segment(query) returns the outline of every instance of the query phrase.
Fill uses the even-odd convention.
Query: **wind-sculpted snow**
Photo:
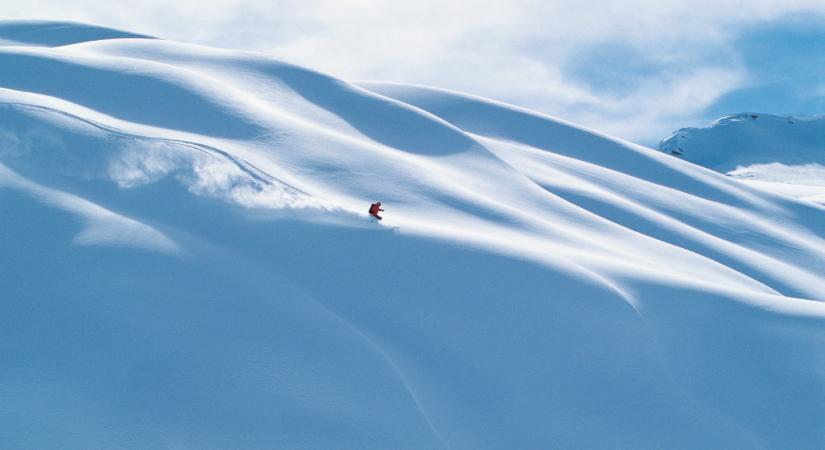
[[[0,47],[0,64],[14,69],[0,72],[0,83],[3,87],[20,91],[45,94],[83,105],[114,117],[132,122],[209,135],[214,134],[221,136],[251,138],[263,133],[263,129],[251,120],[244,120],[235,111],[231,95],[221,85],[197,76],[186,76],[178,69],[154,63],[100,58],[53,49],[37,49],[14,47]]]
[[[150,38],[149,36],[132,33],[104,27],[72,22],[37,21],[33,20],[30,21],[5,21],[0,24],[0,45],[24,45],[53,47],[97,40],[127,38]]]
[[[382,83],[351,83],[257,54],[207,48],[155,39],[119,39],[114,35],[58,47],[0,47],[0,410],[0,442],[13,448],[166,447],[223,448],[817,448],[825,445],[825,209],[765,192],[679,159],[540,114],[480,98],[432,88]],[[367,219],[368,205],[381,199],[385,221]]]
[[[83,225],[83,229],[73,238],[72,242],[81,245],[105,245],[143,248],[173,253],[178,249],[175,243],[159,232],[146,225],[127,218],[73,195],[41,186],[17,175],[0,163],[0,189],[4,188],[26,194],[42,203],[75,215]]]

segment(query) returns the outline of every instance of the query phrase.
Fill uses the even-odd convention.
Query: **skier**
[[[369,214],[378,219],[378,220],[382,220],[382,218],[378,213],[385,210],[380,208],[381,206],[381,201],[374,203],[370,206],[369,210]]]

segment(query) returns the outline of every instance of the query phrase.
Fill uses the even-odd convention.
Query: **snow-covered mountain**
[[[0,170],[0,440],[8,448],[521,448],[817,448],[825,445],[825,208],[759,190],[689,162],[554,118],[490,100],[427,87],[372,82],[355,84],[260,55],[126,35],[86,25],[16,22],[0,26]],[[375,224],[365,213],[372,201],[383,201],[385,220]]]
[[[825,117],[817,116],[811,117],[778,116],[759,113],[744,113],[721,118],[707,128],[682,128],[659,144],[659,149],[692,162],[727,174],[755,187],[820,203],[825,203]]]

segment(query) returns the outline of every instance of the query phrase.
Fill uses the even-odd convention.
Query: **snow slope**
[[[99,26],[73,22],[41,21],[33,20],[19,21],[4,21],[0,23],[0,44],[9,45],[38,46],[53,47],[97,40],[124,38],[150,38],[150,36],[137,34]]]
[[[370,82],[354,84],[258,54],[214,49],[162,40],[101,36],[64,46],[19,45],[0,47],[0,374],[0,442],[12,448],[573,448],[812,448],[825,446],[825,209],[752,188],[677,158],[534,112],[472,96],[425,87]],[[384,223],[372,223],[364,210],[379,198],[386,208]]]
[[[670,137],[659,144],[659,149],[667,153],[676,155],[694,163],[722,172],[758,188],[815,202],[825,205],[825,117],[807,117],[779,116],[756,113],[743,113],[719,119],[707,128],[687,128],[678,130]]]

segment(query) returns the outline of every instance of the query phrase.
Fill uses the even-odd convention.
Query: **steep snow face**
[[[678,130],[670,137],[659,144],[659,150],[729,175],[758,188],[820,203],[825,203],[825,117],[808,117],[778,116],[756,113],[743,113],[719,119],[707,128],[687,128]]]
[[[20,45],[0,47],[0,374],[0,440],[12,447],[469,448],[815,448],[825,445],[825,238],[825,209],[766,193],[674,157],[540,114],[477,97],[426,87],[379,83],[354,84],[261,55],[157,40],[97,38],[54,48]],[[365,211],[375,199],[385,203],[384,222],[372,222]]]

